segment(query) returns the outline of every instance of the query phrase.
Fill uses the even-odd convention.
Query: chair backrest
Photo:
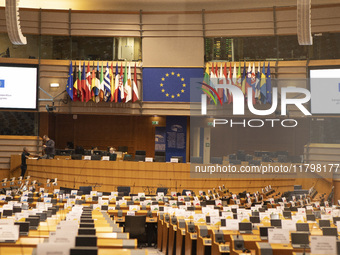
[[[136,162],[141,161],[145,161],[145,155],[137,155],[136,153],[134,160],[134,161],[138,161]]]
[[[222,157],[211,157],[210,163],[213,164],[222,164],[223,162],[223,161]]]
[[[128,186],[121,186],[117,187],[118,194],[120,192],[123,192],[124,194],[124,196],[129,196],[130,192],[130,187]]]
[[[118,146],[118,151],[124,152],[128,152],[128,146]]]
[[[168,188],[164,187],[158,187],[156,191],[156,195],[158,192],[163,192],[165,196],[167,194]]]
[[[191,190],[183,189],[182,191],[182,195],[186,196],[187,194],[186,193],[187,191],[191,192],[192,195],[194,195],[194,192]]]
[[[83,192],[83,194],[88,195],[90,194],[92,190],[92,186],[81,186],[78,188],[80,189],[78,190]]]
[[[144,150],[136,150],[135,155],[144,155],[145,156],[146,155],[146,151]]]
[[[125,218],[125,232],[129,232],[131,237],[142,235],[145,231],[146,215],[142,215],[134,216],[126,215]]]
[[[155,155],[154,162],[165,162],[166,161],[166,157],[164,156],[159,155]]]
[[[112,161],[116,161],[117,157],[117,154],[115,153],[108,155],[110,156],[109,160]]]
[[[202,164],[203,162],[203,158],[201,157],[191,157],[190,160],[191,164],[192,163]]]
[[[95,154],[96,155],[91,155],[91,160],[101,160],[101,155]]]
[[[155,156],[164,156],[165,158],[165,152],[163,151],[155,151]]]

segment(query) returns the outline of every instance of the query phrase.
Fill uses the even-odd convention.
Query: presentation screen
[[[311,101],[311,114],[340,114],[340,67],[335,68],[315,68],[309,70],[310,83]]]
[[[0,64],[0,109],[12,109],[33,110],[37,109],[38,67],[37,65],[8,65]]]

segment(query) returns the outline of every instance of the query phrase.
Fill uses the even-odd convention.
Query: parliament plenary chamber
[[[300,255],[340,255],[340,41],[340,3],[336,0],[243,0],[188,0],[36,1],[0,0],[0,254],[13,255],[197,255]]]

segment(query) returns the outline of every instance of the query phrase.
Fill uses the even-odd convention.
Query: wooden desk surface
[[[28,174],[33,179],[39,180],[42,184],[46,181],[41,177],[49,176],[52,178],[58,178],[58,186],[53,186],[57,188],[61,186],[79,188],[79,186],[86,186],[98,184],[101,186],[100,190],[106,192],[111,192],[113,186],[129,186],[133,183],[135,184],[131,188],[131,193],[136,194],[143,191],[143,187],[158,187],[160,182],[171,191],[176,190],[176,187],[184,187],[194,191],[197,195],[200,187],[218,187],[221,183],[220,177],[204,179],[192,179],[190,168],[191,164],[187,163],[144,162],[120,161],[99,161],[44,159],[37,160],[27,159],[28,170]],[[257,181],[249,184],[251,179],[243,175],[240,177],[223,178],[223,182],[226,187],[234,187],[233,192],[243,192],[234,186],[236,179],[240,187],[249,187],[249,191],[255,190],[259,190],[270,183],[273,187],[286,187],[289,180],[294,180],[298,174],[294,173],[285,174],[286,182],[279,179],[272,178],[268,181],[268,173],[265,179],[262,174],[256,175]]]
[[[0,249],[0,254],[9,255],[32,255],[33,249],[35,248],[27,247],[5,247],[1,246]],[[136,250],[132,249],[98,249],[98,255],[132,255],[136,254]],[[137,250],[137,251],[139,255],[143,254],[148,255],[148,251],[146,250]]]

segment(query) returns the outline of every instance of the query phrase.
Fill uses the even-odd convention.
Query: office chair
[[[128,146],[118,146],[118,151],[123,152],[128,152]]]
[[[121,186],[117,187],[118,194],[120,192],[123,192],[124,194],[124,196],[129,196],[130,192],[130,187],[128,186]]]
[[[97,154],[93,155],[91,155],[91,160],[101,160],[101,155]]]
[[[159,155],[155,155],[154,160],[154,162],[166,162],[166,157],[164,156]]]
[[[84,195],[89,195],[90,194],[92,190],[92,186],[80,186],[79,189],[80,192],[81,190]]]
[[[146,215],[142,215],[134,216],[126,215],[125,218],[125,228],[124,232],[129,232],[130,236],[130,238],[137,238],[139,244],[141,244],[143,235],[147,234],[146,233],[145,227],[146,221]]]
[[[145,156],[146,155],[146,151],[144,150],[136,150],[135,155],[144,155]]]
[[[165,196],[167,194],[168,188],[164,187],[158,187],[156,191],[156,195],[158,192],[163,192]]]
[[[203,164],[203,158],[201,157],[191,157],[190,160],[191,163]]]
[[[73,154],[72,156],[71,154],[71,159],[74,160],[82,160],[82,154]]]
[[[163,151],[155,151],[155,156],[165,156],[165,152]]]
[[[189,191],[190,191],[192,196],[194,196],[194,192],[191,190],[183,189],[182,191],[182,195],[185,196],[186,196],[186,192]]]
[[[144,162],[145,160],[145,155],[142,155],[136,154],[134,160],[135,161],[137,162],[142,161]]]
[[[210,163],[213,164],[222,164],[223,162],[223,161],[222,157],[211,157]]]

